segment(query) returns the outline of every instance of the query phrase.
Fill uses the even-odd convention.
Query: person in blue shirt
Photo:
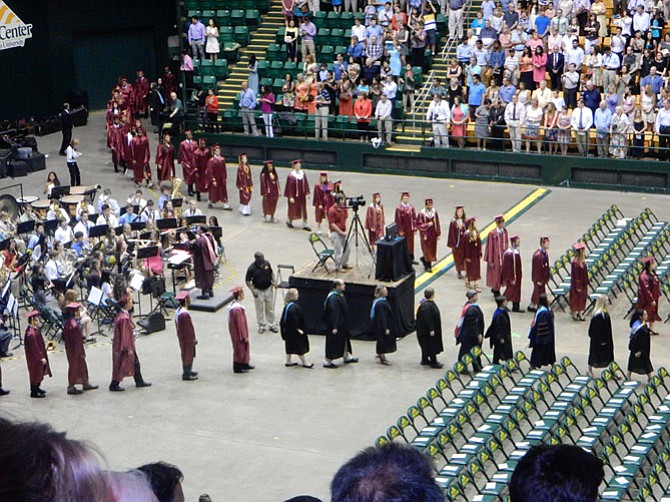
[[[161,196],[158,199],[158,206],[161,211],[164,207],[164,206],[168,200],[169,201],[171,197],[170,188],[166,187],[163,187]]]
[[[508,77],[503,77],[503,84],[500,88],[499,92],[499,96],[503,101],[506,104],[512,101],[512,97],[516,94],[516,86],[512,85]]]
[[[599,107],[595,112],[594,117],[594,125],[596,132],[596,141],[598,157],[608,157],[609,153],[610,127],[612,120],[612,113],[604,100],[600,102]]]
[[[461,44],[457,46],[456,52],[457,60],[461,65],[465,65],[469,63],[472,56],[472,47],[468,43],[468,37],[463,37]]]
[[[77,255],[81,257],[83,252],[84,243],[83,238],[83,234],[80,230],[74,234],[74,242],[71,244],[70,249],[76,251]]]
[[[583,91],[582,96],[584,100],[585,106],[590,109],[594,114],[600,105],[601,101],[601,96],[599,90],[594,87],[593,83],[589,80],[586,84],[586,90]]]
[[[356,62],[360,64],[362,59],[364,48],[363,44],[359,42],[358,38],[356,36],[352,36],[350,44],[347,51],[347,55]]]
[[[545,14],[545,10],[541,10],[540,15],[536,17],[535,22],[535,28],[540,38],[544,38],[550,25],[551,21]]]
[[[345,59],[343,54],[339,53],[336,55],[336,59],[333,66],[334,81],[340,82],[342,73],[347,71],[348,65],[347,61]]]
[[[486,87],[481,81],[479,73],[472,76],[473,83],[470,87],[468,91],[468,101],[469,109],[471,120],[475,121],[475,112],[478,107],[483,103],[483,99],[486,92]]]

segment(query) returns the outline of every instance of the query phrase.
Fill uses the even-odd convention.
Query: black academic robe
[[[309,352],[310,347],[305,325],[304,316],[301,308],[297,303],[291,302],[284,307],[281,317],[280,324],[281,336],[285,343],[285,353],[290,354],[303,355]],[[303,334],[299,334],[298,330],[302,330]]]
[[[588,361],[588,365],[597,368],[603,368],[608,366],[614,359],[614,354],[613,339],[611,321],[609,314],[605,312],[599,312],[592,317],[590,322],[588,334],[590,338],[590,343]]]
[[[380,300],[375,303],[373,307],[374,317],[372,320],[377,341],[376,346],[376,354],[386,354],[395,352],[397,350],[396,341],[396,336],[393,332],[393,312],[389,303],[387,300]],[[385,334],[388,329],[389,333]]]
[[[441,316],[438,306],[432,301],[424,301],[418,308],[416,316],[416,327],[417,339],[421,348],[422,354],[422,362],[427,362],[427,358],[435,356],[443,351],[442,327]],[[431,331],[435,334],[430,336]]]
[[[629,343],[629,348],[630,352],[627,369],[631,372],[639,374],[649,374],[654,370],[650,360],[650,330],[646,324],[642,324],[638,327],[634,327]],[[636,352],[641,352],[640,357],[635,357]]]
[[[537,368],[546,365],[551,365],[556,362],[555,347],[555,338],[553,312],[545,308],[540,308],[536,314],[529,334],[531,353],[531,366]]]
[[[349,335],[348,318],[348,306],[343,294],[333,290],[328,295],[324,304],[324,320],[327,326],[325,357],[330,360],[336,359],[344,357],[345,352],[352,353]],[[337,333],[333,334],[332,330],[337,330]]]
[[[499,364],[500,360],[508,360],[513,358],[513,350],[511,336],[511,323],[509,313],[507,309],[500,308],[495,311],[490,325],[484,337],[489,338],[491,348],[494,348],[493,359],[493,364]]]
[[[465,354],[470,352],[475,346],[482,346],[477,336],[484,335],[485,327],[483,313],[477,304],[471,304],[468,308],[465,314],[461,331],[459,336],[460,348],[458,356],[459,361]],[[482,368],[479,360],[475,360],[474,371],[478,371]]]

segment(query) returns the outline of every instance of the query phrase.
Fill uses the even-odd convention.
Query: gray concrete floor
[[[155,385],[139,391],[127,382],[127,392],[111,394],[106,389],[111,373],[111,340],[101,337],[87,351],[90,376],[102,389],[76,397],[65,395],[67,366],[62,346],[50,356],[54,377],[42,385],[49,393],[46,400],[31,400],[28,396],[27,369],[20,349],[14,359],[3,361],[4,386],[13,392],[0,400],[3,415],[45,421],[77,438],[88,440],[100,450],[110,468],[121,470],[159,459],[177,464],[185,474],[184,490],[190,502],[206,491],[216,501],[280,501],[303,492],[328,500],[330,479],[344,461],[371,443],[432,385],[441,372],[419,367],[419,350],[413,334],[400,341],[391,368],[375,364],[374,343],[354,341],[354,350],[361,363],[333,371],[322,369],[323,337],[311,336],[313,370],[284,367],[283,343],[277,334],[257,334],[253,305],[246,301],[250,324],[253,373],[235,376],[231,370],[231,347],[226,325],[226,311],[193,314],[199,344],[195,368],[202,375],[198,382],[181,382],[178,345],[171,321],[165,331],[138,339],[138,351],[146,378]],[[559,256],[612,203],[616,202],[628,217],[649,205],[661,219],[670,219],[666,196],[553,188],[552,193],[514,222],[510,231],[521,235],[525,275],[523,287],[524,307],[530,295],[530,258],[541,235],[552,237],[550,255]],[[331,179],[342,179],[348,195],[381,191],[390,221],[400,192],[410,190],[416,207],[427,197],[433,197],[445,230],[455,204],[465,204],[468,214],[477,216],[481,228],[499,212],[513,206],[535,187],[520,185],[332,172]],[[271,262],[293,264],[298,269],[313,259],[306,232],[287,229],[283,223],[273,225],[261,222],[259,193],[252,199],[253,216],[245,218],[237,212],[211,211],[222,221],[228,266],[222,269],[220,289],[243,283],[244,273],[256,250],[262,250]],[[99,184],[111,188],[119,201],[135,191],[131,180],[113,172],[105,142],[102,114],[93,114],[87,127],[74,129],[80,141],[83,184]],[[453,365],[457,352],[449,335],[464,301],[464,286],[452,270],[434,283],[443,318],[446,352],[440,359]],[[567,314],[557,313],[557,353],[570,356],[581,370],[585,372],[588,346],[587,323],[574,323]],[[621,318],[629,306],[619,299],[612,307],[617,361],[626,365],[628,324]],[[57,155],[60,133],[38,139],[40,151],[50,154],[47,170],[55,170],[65,183],[69,180],[64,158]],[[652,362],[657,367],[668,363],[670,329],[660,324],[661,336],[652,339]],[[515,350],[525,348],[531,315],[512,314]],[[14,182],[21,182],[25,193],[39,195],[46,172],[15,180],[0,180],[0,192]],[[480,302],[488,323],[495,306],[492,297],[485,293]],[[440,255],[446,255],[446,234],[440,242]],[[150,136],[152,156],[156,147],[156,136]],[[668,304],[661,304],[661,316],[668,315]],[[285,215],[285,202],[281,201],[277,214]],[[236,166],[229,164],[229,181]],[[308,172],[309,180],[316,181],[316,173]],[[256,183],[260,166],[254,165]],[[281,169],[282,182],[288,169]]]

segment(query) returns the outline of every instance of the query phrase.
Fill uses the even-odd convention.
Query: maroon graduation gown
[[[401,204],[396,207],[395,216],[395,223],[396,223],[399,236],[404,236],[406,240],[406,244],[410,255],[414,257],[414,237],[416,229],[416,213],[414,207],[410,204],[405,205]]]
[[[233,363],[249,364],[250,357],[249,344],[249,333],[246,315],[244,306],[234,300],[229,307],[228,326],[233,348]]]
[[[436,210],[433,210],[432,214],[427,213],[425,209],[420,211],[416,219],[416,225],[419,231],[422,251],[424,259],[428,262],[433,262],[437,261],[437,245],[438,239],[441,234],[441,229],[438,214]]]
[[[115,166],[119,165],[123,157],[124,148],[124,144],[127,140],[127,132],[126,127],[120,124],[116,126],[112,124],[108,129],[107,134],[108,137],[107,142],[107,146],[110,148],[112,156],[112,161]]]
[[[214,156],[207,161],[207,165],[205,173],[206,182],[208,186],[209,193],[208,195],[210,204],[211,203],[223,202],[228,203],[227,185],[227,174],[225,158],[221,156]]]
[[[70,318],[64,323],[63,337],[68,363],[68,385],[71,386],[78,384],[87,384],[89,380],[86,359],[83,334],[79,322],[74,318]]]
[[[334,203],[332,193],[333,186],[330,182],[325,184],[321,183],[314,186],[313,199],[313,205],[315,209],[315,221],[320,224],[326,216],[328,210],[333,203]]]
[[[447,246],[452,250],[455,267],[458,272],[462,272],[465,268],[465,240],[464,236],[466,229],[465,225],[462,219],[452,219],[450,223],[448,235]]]
[[[487,273],[486,282],[487,286],[494,290],[499,291],[501,287],[502,267],[502,261],[504,252],[509,246],[509,239],[507,229],[504,229],[500,234],[495,227],[488,235],[486,246],[484,254],[484,259],[487,263]]]
[[[511,249],[507,249],[503,255],[502,270],[502,285],[506,287],[504,294],[508,301],[514,303],[519,303],[521,299],[522,266],[520,253]]]
[[[45,376],[52,377],[46,348],[44,340],[38,327],[28,326],[25,333],[24,338],[25,355],[29,374],[30,386],[37,386],[41,384]],[[46,364],[42,363],[42,359],[46,359]]]
[[[481,280],[481,265],[482,249],[481,238],[477,234],[477,238],[473,240],[470,239],[469,231],[466,231],[463,237],[464,241],[464,249],[465,271],[468,282]]]
[[[656,274],[648,274],[644,269],[639,276],[638,285],[637,303],[636,308],[645,310],[648,315],[648,322],[653,322],[662,320],[658,314],[658,304],[660,297],[660,287],[659,280]]]
[[[239,165],[237,171],[236,184],[239,194],[239,203],[242,205],[248,205],[251,200],[253,186],[253,182],[251,174],[251,168],[247,164],[246,169],[243,165]]]
[[[197,142],[193,140],[185,140],[180,143],[179,149],[178,162],[182,165],[183,175],[183,181],[187,184],[192,184],[196,182],[196,171],[194,163],[194,153],[198,148]]]
[[[130,162],[130,166],[133,170],[134,180],[137,183],[141,183],[145,175],[147,179],[151,179],[151,174],[149,169],[150,153],[148,139],[144,136],[135,136],[132,140],[130,146],[130,153],[131,157]]]
[[[261,172],[260,181],[262,201],[263,216],[274,216],[276,209],[280,192],[280,186],[276,171],[271,172]]]
[[[210,234],[200,234],[190,243],[190,247],[192,254],[196,286],[205,291],[212,289],[214,281],[214,272],[216,268],[216,263],[212,259],[209,249],[216,250],[216,243]]]
[[[134,376],[135,343],[132,324],[128,312],[122,309],[117,315],[114,322],[114,331],[112,347],[112,380],[116,382],[120,382],[126,377]]]
[[[206,192],[208,189],[208,180],[206,176],[206,171],[210,155],[209,148],[197,148],[194,153],[195,180],[196,190],[198,192]]]
[[[580,312],[585,309],[588,296],[589,277],[586,263],[580,263],[577,259],[573,259],[571,267],[570,302],[570,307],[572,312]]]
[[[159,181],[171,180],[175,173],[175,168],[174,164],[175,158],[175,148],[170,144],[166,146],[162,143],[158,145],[156,156],[156,163],[158,167],[158,177]]]
[[[147,99],[150,87],[148,79],[144,76],[139,78],[135,82],[135,91],[136,107],[137,111],[143,113],[147,113],[148,106]]]
[[[385,228],[385,218],[383,205],[379,204],[379,205],[370,204],[367,209],[364,227],[368,232],[369,244],[374,245],[376,241],[380,239],[384,236]]]
[[[303,178],[300,180],[293,175],[293,171],[288,175],[284,192],[284,196],[288,198],[288,219],[290,220],[307,219],[307,214],[306,199],[310,189],[306,174],[303,171]],[[294,202],[290,202],[292,198]]]
[[[197,342],[191,316],[187,310],[181,307],[177,309],[175,316],[176,332],[179,344],[181,355],[182,366],[192,365],[196,350],[195,346]]]
[[[532,305],[537,305],[541,294],[546,294],[546,285],[549,280],[549,260],[547,252],[540,248],[533,255],[531,265],[531,276],[533,284],[533,291],[530,301]]]

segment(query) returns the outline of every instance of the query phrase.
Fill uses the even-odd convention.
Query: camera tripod
[[[368,270],[368,277],[369,277],[376,262],[376,258],[366,234],[364,227],[360,219],[358,212],[360,206],[352,207],[354,214],[345,242],[343,253],[347,252],[353,240],[356,255],[355,258],[355,263],[357,267],[359,264],[359,256],[361,241],[364,243],[364,248],[372,259],[370,270]]]

